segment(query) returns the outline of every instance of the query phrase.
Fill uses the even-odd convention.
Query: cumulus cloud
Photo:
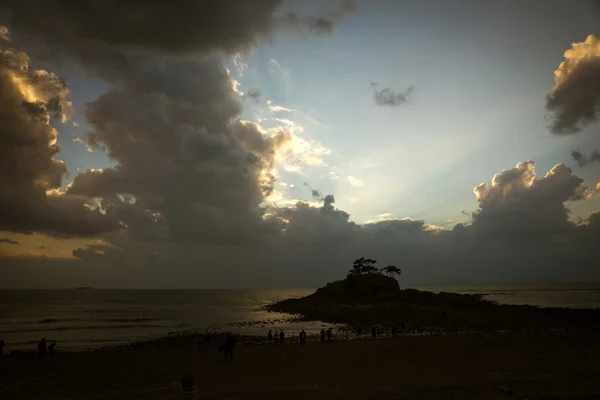
[[[571,153],[571,157],[575,160],[580,167],[583,167],[590,163],[596,162],[600,162],[600,151],[596,150],[589,154],[590,155],[585,155],[585,154],[578,150],[573,150]]]
[[[181,1],[174,8],[173,4],[159,2],[129,1],[125,3],[119,2],[84,2],[73,8],[69,1],[57,0],[42,2],[20,1],[7,1],[13,15],[11,23],[15,29],[41,34],[49,41],[60,43],[70,43],[77,42],[95,47],[124,48],[141,51],[157,51],[169,54],[224,51],[230,53],[248,51],[260,41],[270,37],[275,22],[273,15],[280,5],[280,0],[260,0],[249,2],[230,0],[217,2],[205,1]],[[223,18],[227,18],[227,23],[223,23]]]
[[[589,35],[584,42],[572,44],[572,48],[567,50],[564,55],[565,59],[555,72],[555,83],[552,91],[547,97],[546,108],[552,115],[551,130],[556,135],[566,135],[576,133],[591,123],[597,121],[600,111],[600,42],[595,35]]]
[[[370,82],[373,89],[375,102],[377,105],[386,106],[396,106],[404,104],[408,101],[410,96],[414,89],[414,86],[410,86],[403,92],[397,92],[390,88],[381,88],[379,84],[375,82]]]
[[[520,162],[515,168],[503,171],[495,175],[491,184],[483,183],[475,187],[474,192],[479,202],[479,209],[473,215],[472,227],[479,233],[505,236],[510,235],[534,234],[541,235],[559,233],[574,229],[573,225],[569,220],[569,211],[565,205],[566,201],[575,201],[587,198],[594,194],[595,190],[582,185],[583,180],[572,173],[571,169],[563,164],[559,164],[554,167],[542,178],[537,178],[535,171],[535,162]]]
[[[119,225],[91,208],[87,199],[75,196],[66,196],[58,192],[63,177],[66,173],[66,165],[55,157],[59,150],[56,131],[52,126],[52,121],[67,121],[71,105],[68,99],[69,92],[67,84],[54,74],[31,68],[26,54],[11,47],[0,48],[0,130],[3,144],[0,148],[0,229],[25,233],[35,231],[61,236],[90,235],[117,229]],[[2,29],[4,43],[8,40],[8,30]]]
[[[488,282],[546,281],[591,279],[598,276],[596,260],[600,254],[596,244],[600,228],[600,212],[575,222],[571,220],[565,203],[582,199],[583,193],[590,190],[565,166],[560,164],[541,177],[536,176],[533,162],[526,162],[496,174],[491,181],[474,188],[481,207],[473,215],[473,222],[444,229],[413,218],[393,218],[388,214],[379,215],[377,221],[361,225],[352,221],[349,214],[335,207],[335,198],[307,185],[313,196],[312,201],[299,201],[289,207],[268,207],[257,225],[253,229],[255,241],[249,246],[229,241],[224,245],[216,246],[202,237],[189,244],[160,240],[142,252],[138,246],[111,249],[90,247],[76,252],[76,256],[90,265],[119,265],[143,262],[150,275],[156,274],[156,284],[163,285],[169,270],[176,269],[178,278],[168,282],[176,286],[185,286],[189,279],[201,279],[204,284],[217,286],[238,285],[275,286],[288,283],[291,276],[298,286],[313,286],[338,277],[347,270],[347,263],[365,254],[385,262],[394,262],[402,266],[408,284],[462,284]],[[232,273],[238,278],[233,284],[231,279]]]

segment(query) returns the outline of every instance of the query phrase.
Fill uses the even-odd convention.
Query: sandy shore
[[[39,377],[0,393],[2,400],[23,399],[61,400],[104,394],[167,387],[188,370],[195,373],[203,399],[476,399],[508,399],[499,386],[505,385],[513,390],[515,399],[600,399],[600,334],[589,332],[574,333],[541,333],[450,335],[321,343],[312,341],[304,348],[295,343],[281,346],[243,345],[235,347],[235,361],[223,361],[214,342],[199,350],[192,347],[135,348],[106,350],[83,353],[59,354],[51,359],[38,360],[28,353],[0,359],[0,390],[33,377]],[[130,399],[173,399],[178,397],[172,390],[166,390],[101,398]]]

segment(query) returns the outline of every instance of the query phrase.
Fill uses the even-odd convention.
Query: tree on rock
[[[353,276],[378,272],[378,269],[374,266],[378,261],[371,259],[366,259],[362,257],[353,262],[353,268],[349,271],[348,276]]]
[[[390,266],[392,265],[382,268],[382,272],[391,277],[394,277],[394,275],[400,276],[402,272],[401,269],[395,266]]]

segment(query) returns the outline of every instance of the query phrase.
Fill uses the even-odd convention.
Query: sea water
[[[270,329],[282,329],[292,334],[304,328],[309,333],[317,333],[325,324],[317,322],[306,323],[290,320],[288,315],[264,311],[264,306],[283,299],[304,297],[316,289],[246,290],[121,290],[73,289],[69,290],[30,290],[0,291],[0,339],[4,339],[7,349],[34,349],[37,342],[44,336],[48,341],[57,340],[61,349],[79,349],[120,344],[167,335],[182,331],[200,330],[231,331],[246,334],[264,335]],[[557,286],[433,287],[418,287],[422,290],[478,294],[489,300],[504,304],[527,304],[545,307],[600,308],[600,285],[562,285]]]

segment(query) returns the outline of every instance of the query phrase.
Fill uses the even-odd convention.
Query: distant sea
[[[162,336],[185,330],[228,330],[246,334],[264,335],[270,329],[283,329],[289,332],[305,329],[309,332],[317,332],[324,324],[316,322],[291,322],[286,314],[270,313],[261,309],[266,305],[283,299],[303,297],[314,292],[314,289],[252,290],[124,290],[72,289],[68,290],[30,290],[0,291],[0,339],[5,339],[6,349],[33,349],[37,341],[44,337],[48,340],[57,340],[59,348],[73,350],[127,343],[133,341]],[[600,284],[588,285],[459,287],[418,287],[422,290],[477,294],[482,294],[484,298],[503,304],[526,304],[545,307],[600,308]]]

